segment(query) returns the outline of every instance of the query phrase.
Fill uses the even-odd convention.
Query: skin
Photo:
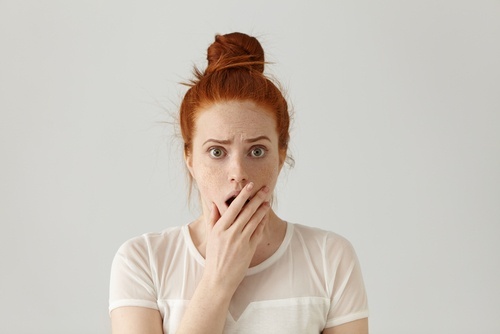
[[[222,333],[231,298],[243,279],[248,268],[257,265],[271,256],[281,244],[286,231],[286,224],[271,209],[269,203],[283,163],[279,150],[275,119],[268,110],[249,101],[231,101],[212,105],[198,113],[192,151],[185,155],[186,165],[199,190],[203,215],[188,226],[194,243],[205,259],[205,268],[203,276],[184,315],[177,333]],[[160,314],[157,310],[137,307],[122,307],[111,311],[113,333],[127,334],[144,333],[160,334],[162,321]],[[323,334],[368,334],[367,319],[361,319],[336,327],[325,329]],[[232,196],[237,196],[229,206],[226,201]]]

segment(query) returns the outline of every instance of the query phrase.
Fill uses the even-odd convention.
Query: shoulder
[[[294,231],[294,235],[308,243],[312,242],[317,243],[323,247],[351,248],[352,246],[348,239],[334,232],[315,227],[308,226],[299,224],[292,224]]]
[[[125,255],[129,256],[134,255],[148,255],[156,252],[160,250],[165,250],[168,248],[177,246],[183,239],[183,226],[178,226],[174,227],[171,227],[159,232],[152,232],[143,234],[129,239],[122,244],[118,249],[117,254]]]
[[[343,236],[331,231],[313,227],[297,224],[293,224],[294,231],[293,232],[294,245],[295,249],[300,248],[309,253],[311,253],[311,256],[322,258],[327,263],[334,264],[338,264],[341,262],[348,262],[352,263],[357,261],[357,255],[350,241]]]

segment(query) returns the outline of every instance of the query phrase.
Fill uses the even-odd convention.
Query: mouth
[[[234,195],[230,197],[225,201],[225,202],[228,207],[230,206],[232,202],[236,199],[236,197],[238,196]],[[245,206],[250,200],[249,198],[245,203]]]
[[[237,196],[231,196],[230,198],[225,201],[227,202],[225,202],[228,207],[229,207],[232,202],[233,202],[236,197]]]

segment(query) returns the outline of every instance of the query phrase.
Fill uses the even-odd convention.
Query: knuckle
[[[267,194],[267,193],[263,191],[259,191],[258,194],[259,198],[264,199],[266,198]]]

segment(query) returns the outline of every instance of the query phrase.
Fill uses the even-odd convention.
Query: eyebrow
[[[248,143],[252,143],[256,142],[260,140],[266,140],[270,142],[271,142],[270,138],[266,136],[257,136],[259,137],[245,139],[244,142]],[[212,142],[220,144],[230,144],[231,142],[231,140],[226,140],[212,139],[208,139],[202,144],[204,145],[207,143]]]

